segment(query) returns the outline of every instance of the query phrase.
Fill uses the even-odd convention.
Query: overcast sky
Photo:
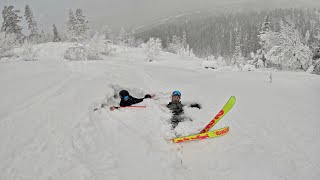
[[[93,27],[100,27],[104,25],[108,25],[113,28],[126,27],[132,27],[151,23],[153,21],[162,17],[179,14],[188,11],[197,11],[210,10],[214,11],[215,8],[242,7],[253,8],[296,7],[316,7],[320,8],[320,0],[0,0],[0,7],[2,11],[4,5],[13,5],[22,11],[25,5],[29,4],[33,10],[35,16],[41,29],[51,28],[52,24],[56,24],[61,28],[62,28],[66,19],[66,13],[68,8],[82,8]],[[2,23],[2,17],[0,21]]]

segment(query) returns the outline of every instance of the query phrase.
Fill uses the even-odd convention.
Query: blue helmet
[[[125,90],[121,90],[119,93],[120,98],[123,99],[130,97],[129,96],[129,92]]]
[[[181,92],[179,91],[173,91],[172,96],[181,96]]]

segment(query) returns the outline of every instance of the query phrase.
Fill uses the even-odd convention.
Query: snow
[[[242,67],[242,71],[255,71],[256,70],[255,66],[250,64],[247,64]]]
[[[215,69],[219,68],[217,61],[203,61],[202,66],[205,68],[210,68]]]
[[[70,180],[101,179],[115,180],[130,179],[145,180],[198,179],[304,179],[317,180],[320,174],[320,151],[319,105],[320,76],[301,72],[274,72],[270,73],[255,71],[246,72],[226,70],[207,70],[202,67],[202,62],[197,59],[187,59],[168,53],[162,53],[157,62],[146,62],[142,48],[128,48],[124,53],[109,57],[102,61],[69,61],[63,59],[64,52],[71,45],[67,43],[49,43],[36,46],[40,61],[0,61],[0,143],[0,179],[66,179]],[[173,144],[166,140],[175,136],[169,124],[170,113],[164,105],[169,102],[170,94],[173,90],[181,90],[183,103],[198,102],[203,106],[202,110],[185,108],[185,114],[193,119],[179,124],[175,132],[182,135],[199,132],[222,107],[232,94],[237,97],[237,102],[233,108],[213,129],[230,126],[230,133],[219,138],[181,144]],[[141,97],[146,93],[155,93],[158,97],[154,100],[146,100],[140,105],[147,105],[146,109],[122,109],[114,112],[107,109],[92,110],[102,104],[115,105],[119,100],[116,95],[120,89],[128,89],[133,96]]]

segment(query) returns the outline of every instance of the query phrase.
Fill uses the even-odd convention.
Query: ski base
[[[197,134],[181,137],[176,138],[172,139],[173,142],[178,143],[186,142],[191,141],[203,140],[204,139],[213,138],[222,136],[228,133],[229,132],[229,128],[227,125],[226,127],[216,130],[208,132]]]

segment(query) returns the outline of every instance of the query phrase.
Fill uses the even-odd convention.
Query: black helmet
[[[125,90],[121,90],[119,93],[120,98],[122,98],[126,96],[129,96],[129,92]]]

